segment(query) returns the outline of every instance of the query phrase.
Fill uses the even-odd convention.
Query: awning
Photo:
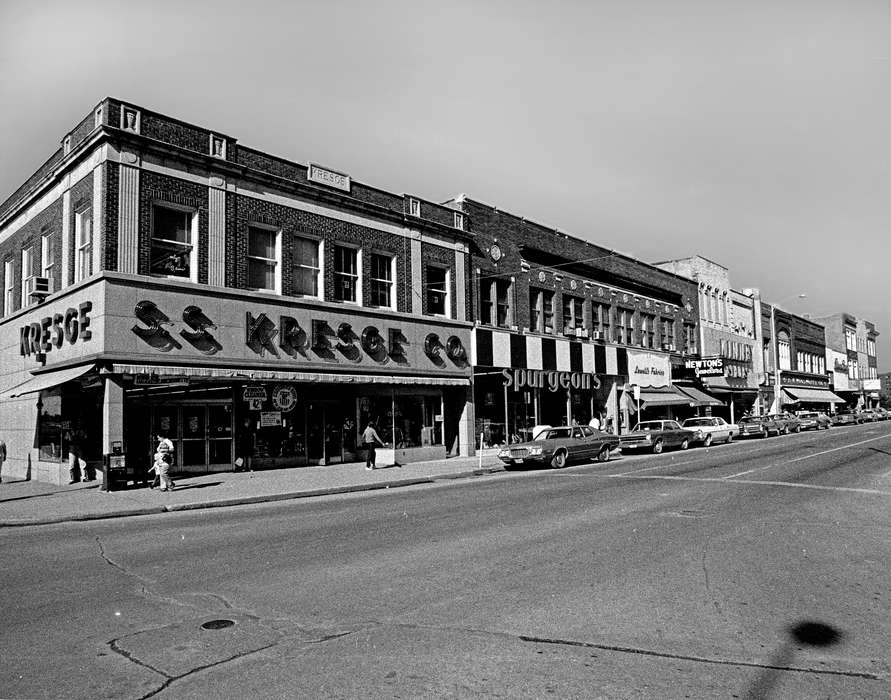
[[[57,386],[78,378],[95,368],[91,365],[72,367],[55,371],[50,371],[36,376],[2,393],[2,398],[13,398],[27,394],[34,393]]]
[[[644,390],[640,391],[640,402],[642,408],[671,405],[691,405],[693,401],[690,396],[677,391],[675,387],[668,387],[661,390],[654,389]]]
[[[758,392],[758,388],[754,387],[735,385],[728,382],[727,377],[702,377],[702,380],[709,391],[716,393],[749,393],[754,394]]]
[[[167,379],[198,378],[227,381],[275,381],[309,383],[335,383],[401,385],[459,386],[468,386],[470,382],[469,377],[449,377],[381,374],[347,374],[251,369],[240,369],[194,366],[164,366],[116,364],[112,366],[112,373],[154,376],[162,383]]]
[[[827,389],[808,388],[798,387],[784,387],[783,392],[790,402],[795,403],[801,401],[808,402],[831,403],[846,403],[846,401]]]
[[[714,398],[696,388],[687,386],[676,385],[675,388],[690,396],[697,406],[723,406],[724,402]]]

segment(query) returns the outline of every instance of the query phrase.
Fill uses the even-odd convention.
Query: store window
[[[438,395],[408,395],[406,396],[368,396],[359,398],[359,411],[360,419],[358,429],[360,433],[371,420],[376,424],[378,433],[384,442],[399,449],[442,445],[442,398]]]
[[[75,283],[90,276],[93,270],[93,225],[92,210],[91,206],[85,206],[75,212],[75,255],[74,278]]]
[[[511,293],[511,281],[503,279],[484,279],[481,283],[481,323],[505,327],[512,325],[511,305],[510,301]]]
[[[553,316],[554,314],[553,303],[554,292],[547,290],[530,288],[530,330],[542,333],[553,333]]]
[[[272,229],[250,226],[248,230],[248,285],[249,289],[279,293],[281,290],[279,261],[281,257],[280,231]]]
[[[101,459],[102,417],[100,392],[82,390],[80,384],[73,383],[41,392],[38,402],[38,415],[36,440],[39,460],[57,462],[67,460],[70,451],[83,460],[94,462]]]
[[[575,330],[584,328],[584,318],[583,314],[584,302],[582,298],[575,297],[568,295],[563,295],[563,325],[565,334],[573,334]]]
[[[425,267],[427,312],[429,314],[443,316],[448,316],[448,272],[447,268],[431,265]]]
[[[298,295],[319,298],[320,278],[321,273],[320,262],[320,244],[318,240],[297,237],[293,241],[292,293]]]
[[[333,273],[334,287],[334,299],[337,301],[358,302],[358,249],[338,245],[334,245],[334,269]]]
[[[195,213],[158,205],[153,207],[150,259],[150,274],[190,279],[197,282],[195,257],[197,233]]]
[[[394,274],[393,270],[395,259],[391,256],[374,253],[371,256],[370,287],[371,297],[371,306],[392,309],[394,300],[393,287]]]

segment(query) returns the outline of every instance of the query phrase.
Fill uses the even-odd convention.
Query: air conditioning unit
[[[595,330],[591,332],[591,338],[594,340],[605,340],[604,332],[599,330]]]
[[[587,330],[584,328],[577,328],[576,327],[575,332],[576,337],[581,338],[587,338],[588,336]]]
[[[35,277],[26,278],[26,294],[30,297],[35,299],[42,300],[47,296],[52,293],[52,279],[47,277]]]
[[[661,346],[663,351],[671,352],[675,352],[675,345],[670,343],[665,343]]]

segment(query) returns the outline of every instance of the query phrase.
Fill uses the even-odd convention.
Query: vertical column
[[[98,272],[104,269],[104,254],[107,244],[106,238],[107,232],[104,215],[104,164],[100,164],[93,169],[93,248],[92,253],[93,257],[92,266],[93,272]]]
[[[61,253],[61,281],[60,286],[63,289],[70,285],[71,281],[69,270],[72,246],[71,217],[71,203],[70,190],[65,189],[62,198],[61,244],[62,248]]]
[[[464,407],[459,418],[458,435],[460,456],[469,457],[474,456],[476,448],[476,441],[477,437],[474,434],[475,419],[473,397],[473,386],[466,387]]]
[[[123,441],[123,388],[107,375],[104,380],[103,413],[103,454],[110,454],[112,442]]]
[[[424,290],[422,284],[422,263],[420,233],[412,231],[406,231],[411,238],[410,243],[411,265],[411,313],[419,316],[422,312],[423,306]]]
[[[208,217],[208,284],[214,286],[225,286],[225,249],[226,227],[226,201],[225,182],[222,178],[212,177],[210,181]]]
[[[456,320],[462,321],[466,320],[466,295],[467,291],[466,280],[466,255],[464,250],[459,249],[455,251],[455,280]]]
[[[122,152],[121,157],[121,166],[119,170],[118,262],[118,272],[134,274],[138,273],[139,232],[139,179],[138,158],[135,153]]]

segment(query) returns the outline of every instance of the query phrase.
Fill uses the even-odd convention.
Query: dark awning
[[[690,396],[696,406],[723,406],[724,402],[714,398],[703,392],[693,387],[677,385],[675,388]]]
[[[3,398],[13,398],[27,394],[34,393],[60,385],[80,377],[95,368],[91,365],[72,367],[56,371],[50,371],[36,376],[2,393]]]
[[[807,402],[830,403],[846,403],[846,401],[827,389],[796,387],[783,387],[783,391],[789,398],[790,402],[795,403],[801,401]]]
[[[708,391],[716,393],[749,393],[754,394],[758,392],[758,388],[742,385],[738,385],[728,382],[727,377],[701,377]]]
[[[691,397],[677,390],[676,387],[667,387],[664,389],[654,389],[642,390],[640,393],[640,402],[642,408],[648,408],[657,406],[674,405],[691,405],[693,401]]]

